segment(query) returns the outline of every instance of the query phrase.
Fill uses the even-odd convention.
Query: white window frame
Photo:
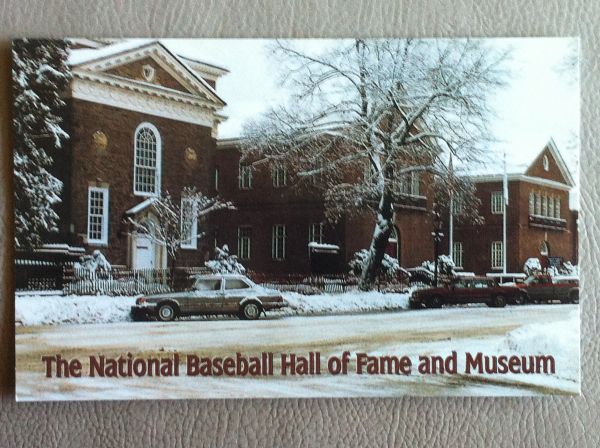
[[[90,187],[88,189],[87,221],[87,230],[86,235],[88,244],[104,245],[108,245],[109,205],[109,189],[106,187]],[[97,216],[101,216],[101,239],[94,238],[90,238],[91,215],[90,210],[91,207],[92,193],[102,193],[102,215],[95,214]]]
[[[501,191],[495,191],[491,193],[491,213],[494,214],[502,214],[503,212],[503,207],[504,201],[503,192]]]
[[[319,244],[323,244],[324,240],[324,222],[319,222],[317,223],[309,223],[309,230],[308,239],[309,243],[311,242],[315,242]]]
[[[287,170],[285,166],[277,164],[272,167],[272,177],[273,187],[278,188],[282,187],[287,186]]]
[[[252,165],[239,162],[239,175],[238,173],[239,180],[239,189],[244,190],[248,190],[252,189]]]
[[[198,217],[194,212],[191,225],[191,233],[189,242],[181,242],[181,249],[197,249],[198,231]],[[193,200],[189,198],[183,197],[181,199],[180,213],[181,211],[181,231],[183,234],[184,218],[183,214],[184,212],[184,205],[187,201],[192,203],[192,207],[196,206]]]
[[[133,172],[133,187],[134,195],[139,196],[156,196],[160,195],[161,187],[162,143],[160,133],[154,125],[148,122],[144,122],[139,124],[134,133],[134,149]],[[153,134],[156,141],[156,162],[154,167],[155,173],[155,179],[154,192],[145,192],[137,189],[138,179],[137,169],[140,168],[149,169],[149,167],[141,165],[138,165],[137,159],[138,151],[138,134],[144,129],[149,129]]]
[[[464,247],[462,242],[453,242],[452,251],[452,258],[454,263],[457,268],[463,268],[464,264]]]
[[[238,253],[237,251],[238,257],[242,260],[249,260],[251,257],[252,233],[252,226],[239,226],[238,229]],[[250,234],[242,236],[242,231],[248,230]],[[247,247],[244,247],[244,242],[247,242]],[[247,253],[245,252],[247,248]]]
[[[282,224],[277,224],[272,227],[272,259],[278,261],[284,260],[286,257],[286,225]]]
[[[493,241],[491,244],[491,269],[503,269],[503,241]]]

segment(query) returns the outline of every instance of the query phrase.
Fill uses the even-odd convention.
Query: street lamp
[[[438,287],[438,273],[439,245],[442,240],[444,236],[442,229],[442,221],[440,213],[437,211],[433,211],[433,217],[434,231],[431,233],[433,238],[434,244],[434,287]]]

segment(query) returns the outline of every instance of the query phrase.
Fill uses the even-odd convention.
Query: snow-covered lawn
[[[131,306],[135,304],[136,297],[99,295],[95,296],[65,296],[34,293],[24,294],[20,293],[16,295],[15,312],[15,320],[17,324],[26,326],[37,325],[111,323],[123,322],[131,320],[129,314]],[[283,296],[290,306],[272,314],[294,315],[347,313],[369,311],[395,310],[408,308],[408,294],[370,292],[366,293],[358,292],[350,292],[343,294],[304,295],[291,292],[284,292]]]

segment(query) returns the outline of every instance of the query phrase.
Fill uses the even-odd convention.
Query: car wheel
[[[440,296],[435,296],[430,299],[429,299],[427,303],[427,307],[432,308],[441,308],[443,304],[443,302]]]
[[[157,318],[161,321],[173,321],[177,316],[177,311],[174,305],[170,303],[161,304],[157,310]]]
[[[579,295],[578,293],[574,293],[570,295],[570,303],[577,304],[579,303]]]
[[[514,303],[517,305],[523,305],[527,303],[527,296],[524,294],[520,294],[520,295],[514,298]]]
[[[505,307],[506,305],[506,300],[504,296],[500,295],[499,295],[494,298],[493,303],[494,307]]]
[[[248,302],[243,305],[240,311],[240,318],[244,320],[257,320],[260,316],[262,310],[259,304],[255,302]]]

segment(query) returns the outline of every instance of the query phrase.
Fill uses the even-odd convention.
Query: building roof
[[[224,74],[228,72],[226,69],[210,64],[204,63],[180,56],[173,52],[159,40],[153,39],[129,39],[124,41],[120,41],[97,48],[87,48],[71,50],[68,59],[68,63],[75,68],[88,68],[99,67],[103,62],[105,66],[111,66],[110,62],[112,61],[112,66],[117,66],[123,63],[119,57],[133,52],[152,47],[158,51],[166,54],[178,64],[180,68],[202,85],[203,89],[209,92],[209,94],[224,105],[227,103],[219,96],[215,90],[190,64],[204,64],[207,68],[212,67],[211,75]],[[188,63],[186,60],[193,61]]]

